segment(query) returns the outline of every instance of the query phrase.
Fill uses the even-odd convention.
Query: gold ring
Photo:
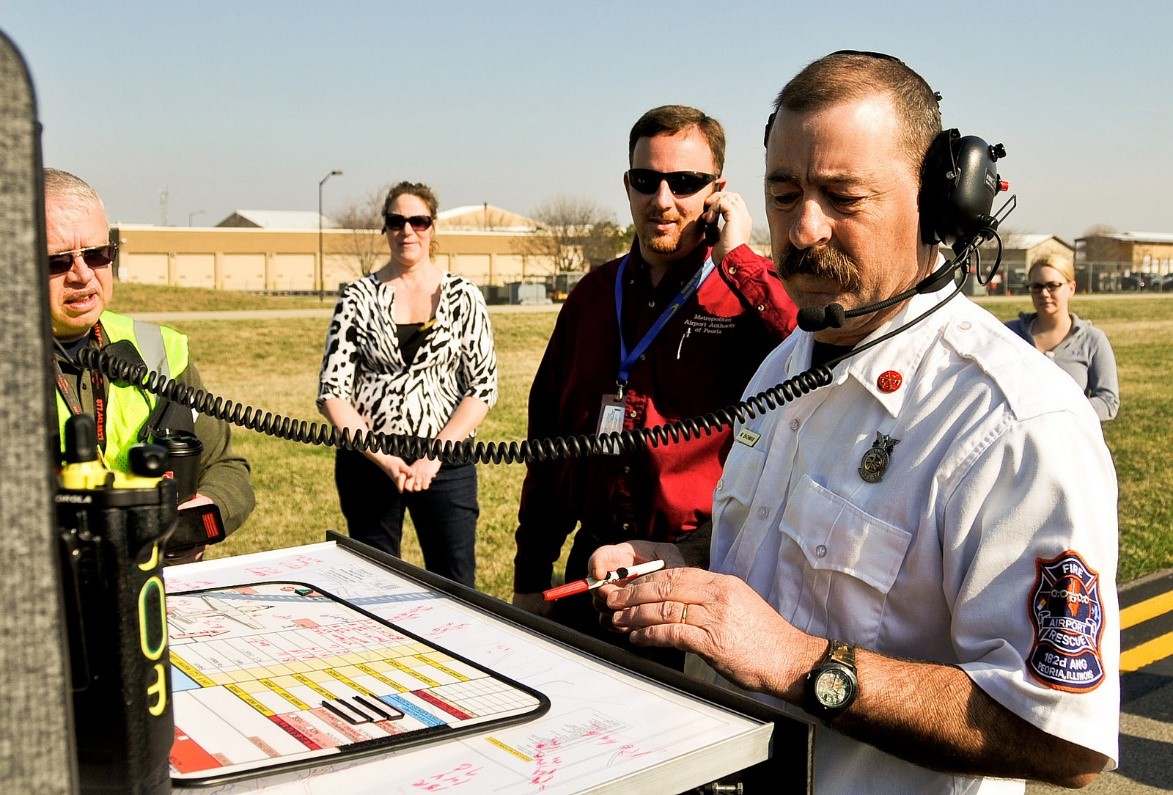
[[[682,612],[680,620],[680,623],[684,624],[688,622],[687,621],[688,603],[682,603]]]

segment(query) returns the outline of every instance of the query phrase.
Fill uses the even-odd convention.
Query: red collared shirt
[[[718,433],[620,455],[530,464],[523,484],[516,537],[515,591],[530,594],[550,587],[553,566],[568,535],[578,526],[603,544],[633,539],[674,541],[711,518],[713,491],[729,446],[729,428]],[[742,245],[729,254],[691,299],[671,318],[633,369],[626,390],[624,429],[633,430],[704,415],[735,404],[763,358],[796,327],[796,309],[773,270],[773,263]],[[530,391],[528,436],[533,439],[596,433],[602,396],[615,394],[620,352],[615,306],[615,280],[621,260],[613,260],[585,276],[565,302]],[[623,331],[628,351],[632,350],[710,253],[703,246],[670,270],[654,288],[635,245],[625,270],[623,289]]]

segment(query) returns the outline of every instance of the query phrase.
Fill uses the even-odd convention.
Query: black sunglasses
[[[661,183],[666,181],[672,194],[678,197],[691,196],[719,178],[719,175],[691,171],[661,172],[649,169],[633,168],[627,172],[630,186],[639,193],[650,195],[658,191]]]
[[[117,256],[118,246],[112,243],[107,245],[90,247],[53,254],[48,256],[49,274],[54,276],[64,274],[71,270],[76,256],[80,255],[88,268],[95,269],[109,266]]]
[[[384,229],[387,231],[399,231],[403,230],[406,224],[410,224],[413,229],[417,232],[422,232],[430,228],[433,223],[432,217],[427,215],[417,215],[408,217],[398,214],[387,214],[385,217]]]

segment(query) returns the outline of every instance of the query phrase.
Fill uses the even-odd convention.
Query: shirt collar
[[[851,357],[835,367],[832,385],[838,385],[852,378],[894,417],[898,416],[908,394],[910,381],[930,347],[939,343],[942,328],[948,315],[947,313],[932,315],[875,347]],[[934,293],[915,295],[890,319],[861,342],[865,344],[906,324],[947,299],[955,292],[957,286],[951,281]],[[810,363],[814,339],[811,333],[801,332],[787,362],[788,375],[792,375]],[[899,375],[900,386],[890,389],[894,380],[888,373]]]
[[[672,284],[675,293],[698,271],[708,258],[711,249],[702,242],[686,255],[672,264],[656,289],[662,289],[665,284]],[[639,241],[637,237],[633,242],[629,258],[629,267],[634,269],[630,272],[644,285],[648,285],[648,266],[642,256]]]

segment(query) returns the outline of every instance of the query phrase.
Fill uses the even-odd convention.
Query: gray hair
[[[105,213],[104,203],[94,188],[78,177],[68,172],[53,168],[44,168],[44,192],[45,198],[63,199],[73,205],[95,205]]]

